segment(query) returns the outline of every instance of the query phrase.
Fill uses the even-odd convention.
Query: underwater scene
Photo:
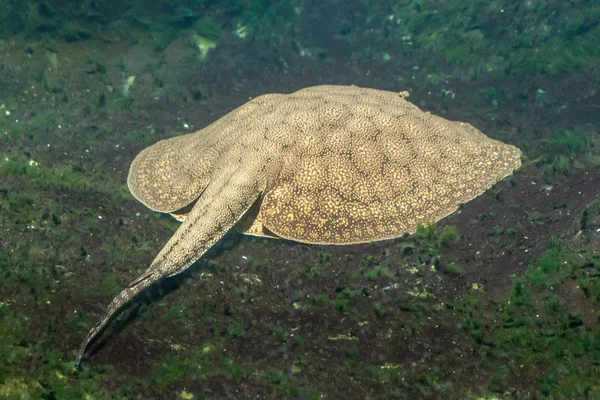
[[[123,0],[0,0],[0,399],[600,399],[600,2],[595,0],[550,1],[470,0]]]

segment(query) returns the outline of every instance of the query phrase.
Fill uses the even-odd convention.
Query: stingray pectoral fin
[[[196,132],[163,140],[143,150],[134,160],[131,165],[127,180],[130,191],[135,198],[151,209],[160,212],[171,212],[182,208],[192,203],[198,198],[209,183],[209,176],[212,165],[212,153],[206,149],[205,144]]]

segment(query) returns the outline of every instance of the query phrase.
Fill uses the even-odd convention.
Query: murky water
[[[600,267],[599,137],[600,127],[600,9],[595,1],[560,2],[356,1],[235,1],[131,2],[5,1],[0,4],[0,360],[0,399],[347,398],[598,398]],[[126,179],[131,161],[144,148],[163,139],[201,129],[252,98],[268,93],[287,93],[320,84],[355,85],[411,94],[408,99],[420,108],[448,119],[468,122],[490,137],[522,149],[522,165],[516,172],[436,224],[397,239],[351,246],[314,245],[228,233],[191,269],[150,288],[96,340],[78,370],[73,364],[80,344],[116,294],[142,273],[181,224],[168,215],[150,211],[130,195]]]

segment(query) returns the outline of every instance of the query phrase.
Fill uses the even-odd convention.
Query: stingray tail
[[[105,313],[92,329],[89,332],[82,344],[77,354],[75,361],[75,367],[79,367],[82,359],[87,349],[90,345],[100,334],[108,324],[112,320],[116,317],[125,306],[140,293],[157,280],[152,273],[145,273],[130,284],[128,288],[124,289],[120,294],[115,297],[109,305]]]

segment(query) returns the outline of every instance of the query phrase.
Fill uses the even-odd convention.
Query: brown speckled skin
[[[270,94],[255,98],[198,132],[161,141],[141,152],[131,166],[128,182],[132,194],[149,208],[162,212],[172,212],[196,201],[180,227],[159,253],[147,271],[133,282],[112,301],[105,314],[87,336],[77,356],[78,365],[88,346],[121,308],[152,283],[185,270],[241,219],[245,212],[260,198],[262,203],[251,231],[265,229],[278,236],[308,243],[347,244],[389,239],[415,230],[418,224],[435,222],[456,210],[459,205],[479,195],[520,165],[520,151],[515,147],[490,139],[469,124],[449,121],[421,110],[405,100],[405,94],[347,86],[315,86],[288,95]]]

